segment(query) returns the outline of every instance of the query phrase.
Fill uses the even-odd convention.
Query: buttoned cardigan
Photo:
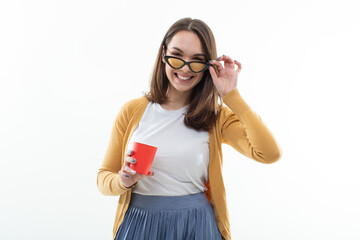
[[[206,184],[208,189],[205,193],[209,201],[213,207],[218,227],[223,239],[230,240],[231,238],[229,216],[227,208],[225,188],[222,173],[223,158],[222,153],[222,143],[228,144],[240,153],[249,158],[262,163],[272,163],[278,160],[281,155],[281,149],[271,133],[262,120],[249,106],[244,100],[236,88],[223,97],[223,102],[227,105],[221,108],[220,115],[215,125],[209,132],[209,150],[210,154],[208,182]],[[115,119],[112,129],[109,143],[101,166],[97,176],[97,185],[100,192],[105,195],[119,196],[118,204],[113,229],[113,238],[115,238],[119,227],[123,220],[129,205],[131,196],[131,188],[125,188],[122,184],[118,173],[121,169],[124,162],[128,142],[132,134],[138,125],[146,108],[149,101],[148,101],[145,96],[128,101],[122,106]]]

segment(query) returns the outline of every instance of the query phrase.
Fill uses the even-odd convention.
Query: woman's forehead
[[[187,31],[181,31],[177,33],[176,33],[171,40],[168,45],[168,49],[170,50],[174,50],[181,51],[185,54],[191,54],[189,55],[200,54],[204,54],[201,42],[199,38],[195,33]]]

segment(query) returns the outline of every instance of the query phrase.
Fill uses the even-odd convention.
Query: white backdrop
[[[359,121],[360,48],[359,9],[355,1],[312,0],[292,1],[287,0],[197,1],[95,1],[65,0],[22,1],[15,0],[0,2],[0,192],[0,239],[111,239],[117,197],[102,196],[96,186],[96,176],[107,146],[113,121],[122,104],[148,90],[149,79],[160,43],[167,29],[177,20],[184,17],[200,18],[214,30],[219,55],[226,54],[241,62],[243,69],[239,76],[238,89],[248,103],[262,118],[282,147],[283,156],[276,164],[265,165],[246,158],[224,144],[224,173],[233,239],[256,240],[308,240],[360,239],[360,186],[358,145],[360,132]]]

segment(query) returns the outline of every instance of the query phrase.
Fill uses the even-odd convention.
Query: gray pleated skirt
[[[213,209],[204,192],[189,195],[177,196],[149,196],[132,193],[130,204],[123,221],[118,230],[115,240],[172,240],[221,240],[222,238],[217,226]]]

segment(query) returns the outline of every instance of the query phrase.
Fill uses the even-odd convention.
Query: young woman
[[[209,27],[203,22],[196,19],[186,18],[178,21],[171,26],[160,45],[151,82],[150,91],[140,98],[134,99],[125,103],[115,119],[108,147],[97,177],[97,185],[102,194],[119,196],[118,205],[113,232],[114,239],[148,239],[153,240],[172,239],[231,239],[230,228],[222,171],[222,143],[228,144],[247,157],[263,163],[272,163],[280,159],[281,151],[276,141],[261,119],[247,104],[241,96],[237,88],[238,75],[242,65],[228,56],[217,57],[214,37]],[[136,164],[136,159],[131,158],[134,141],[158,147],[149,175],[138,174],[129,167],[130,163]]]

